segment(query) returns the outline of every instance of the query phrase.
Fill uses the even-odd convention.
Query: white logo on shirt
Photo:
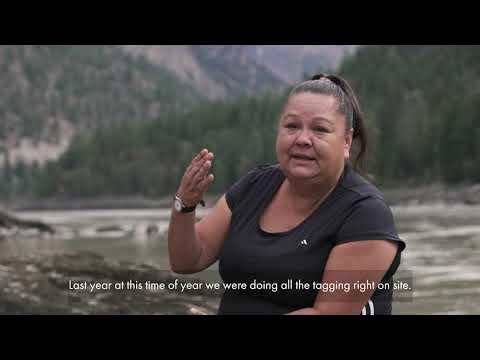
[[[306,246],[308,244],[306,239],[305,239],[303,240],[302,240],[300,244],[304,246]]]

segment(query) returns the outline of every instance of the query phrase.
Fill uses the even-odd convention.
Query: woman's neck
[[[286,196],[292,199],[292,201],[302,206],[309,207],[318,205],[334,190],[343,172],[343,167],[342,170],[336,175],[328,177],[324,177],[314,182],[285,178],[284,189]]]

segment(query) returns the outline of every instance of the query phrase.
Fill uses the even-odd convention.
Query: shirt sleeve
[[[362,200],[354,205],[351,212],[342,225],[338,233],[336,241],[336,245],[344,244],[348,242],[366,240],[388,240],[393,241],[399,244],[399,251],[403,251],[406,246],[405,242],[398,236],[395,225],[393,215],[389,207],[384,200],[376,197],[371,197]]]
[[[225,197],[227,204],[232,212],[245,197],[246,193],[251,190],[252,186],[255,181],[259,176],[262,170],[266,166],[257,166],[239,179],[225,192]]]

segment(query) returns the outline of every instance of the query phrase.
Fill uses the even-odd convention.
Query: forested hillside
[[[372,156],[372,172],[380,178],[392,183],[403,183],[407,180],[417,183],[428,183],[438,181],[452,183],[480,181],[480,145],[478,141],[480,134],[480,45],[442,45],[429,46],[411,45],[397,45],[395,46],[370,46],[359,49],[355,55],[345,60],[339,72],[350,79],[364,106],[368,121],[372,129],[375,150]]]
[[[365,46],[344,60],[338,72],[351,82],[362,103],[371,137],[371,149],[368,168],[378,184],[384,186],[413,186],[438,182],[449,184],[475,183],[480,181],[480,146],[476,140],[480,135],[479,117],[480,111],[480,46]],[[245,97],[212,103],[206,102],[181,112],[171,109],[148,121],[123,123],[109,127],[102,127],[92,133],[77,137],[70,149],[56,162],[52,162],[44,169],[29,170],[20,166],[12,167],[3,185],[17,194],[39,197],[63,196],[88,197],[103,195],[137,195],[156,197],[171,194],[176,188],[185,168],[194,154],[205,146],[216,154],[214,169],[216,180],[212,188],[213,193],[223,191],[250,168],[257,164],[275,161],[274,145],[277,119],[285,94]]]

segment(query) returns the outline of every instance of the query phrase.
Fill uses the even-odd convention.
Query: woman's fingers
[[[193,189],[196,185],[207,173],[211,166],[213,159],[213,154],[209,152],[194,164],[186,176],[186,185],[188,189]]]
[[[185,199],[193,203],[201,200],[204,192],[208,189],[208,187],[213,181],[213,174],[207,175],[211,169],[214,157],[213,153],[209,152],[208,149],[204,149],[193,158],[183,177],[179,191]]]
[[[196,190],[195,189],[208,173],[210,171],[212,164],[211,156],[210,155],[197,172],[193,177],[190,183],[190,187],[192,190]]]
[[[200,153],[196,155],[196,156],[193,160],[193,161],[197,161],[201,159],[202,157],[208,153],[208,149],[203,149]]]
[[[206,192],[211,183],[213,183],[214,179],[214,175],[212,174],[207,175],[209,176],[204,177],[202,181],[201,180],[197,186],[197,188],[198,190],[203,193]]]
[[[195,174],[200,168],[204,161],[205,156],[209,154],[208,150],[207,149],[203,149],[191,162],[185,173],[185,178],[190,178],[194,176]]]

